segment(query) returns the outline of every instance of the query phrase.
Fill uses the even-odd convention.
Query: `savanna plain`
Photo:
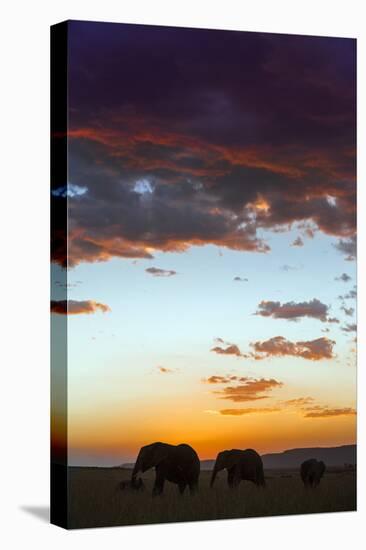
[[[80,528],[210,520],[242,518],[298,514],[356,511],[356,472],[340,468],[328,468],[319,486],[313,489],[305,489],[298,470],[265,470],[266,488],[259,488],[250,482],[242,481],[238,487],[231,489],[227,486],[226,475],[221,473],[214,487],[209,487],[211,471],[201,471],[198,494],[192,496],[186,491],[184,495],[179,494],[177,485],[166,482],[163,495],[152,498],[152,489],[155,475],[153,471],[144,474],[145,490],[140,492],[121,491],[119,482],[131,479],[131,470],[123,468],[81,467],[69,467],[69,527],[75,529]]]

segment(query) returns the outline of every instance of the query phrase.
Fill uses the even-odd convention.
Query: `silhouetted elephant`
[[[120,489],[123,490],[137,491],[141,491],[145,490],[145,485],[142,479],[141,478],[135,479],[121,481],[119,485]]]
[[[241,450],[234,449],[220,452],[217,456],[212,475],[210,485],[212,487],[214,483],[217,473],[225,468],[228,473],[227,479],[229,487],[233,488],[239,484],[241,480],[246,480],[251,481],[258,486],[264,486],[265,484],[262,459],[256,451],[251,449]]]
[[[320,484],[320,480],[324,474],[326,468],[323,461],[319,461],[315,459],[308,459],[301,464],[300,472],[302,481],[303,481],[305,487],[315,487]]]
[[[155,466],[156,477],[153,489],[153,496],[160,495],[163,491],[165,480],[167,480],[178,485],[179,491],[182,495],[187,485],[192,495],[198,488],[198,480],[200,472],[200,462],[197,454],[193,448],[186,444],[181,444],[176,446],[164,443],[158,442],[141,448],[132,473],[132,481],[134,481],[139,471],[144,472]]]

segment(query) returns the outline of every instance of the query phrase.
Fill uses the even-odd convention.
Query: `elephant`
[[[240,450],[236,449],[222,451],[218,454],[216,460],[212,473],[210,485],[212,489],[217,473],[225,468],[228,472],[227,481],[230,488],[234,488],[239,484],[241,480],[245,480],[252,481],[255,485],[263,487],[265,486],[263,463],[259,454],[253,449]]]
[[[323,461],[319,461],[313,458],[305,461],[301,464],[300,472],[301,478],[306,488],[310,487],[315,487],[319,485],[320,481],[324,474],[326,467]]]
[[[145,490],[145,485],[142,479],[139,477],[138,479],[130,480],[125,480],[120,482],[119,486],[121,490],[136,491],[140,491],[140,492]]]
[[[137,474],[141,471],[142,473],[154,467],[155,467],[156,476],[152,493],[154,497],[163,493],[164,485],[166,480],[178,485],[180,494],[183,494],[188,484],[190,494],[194,494],[198,489],[198,483],[200,471],[200,461],[196,452],[193,448],[186,444],[172,445],[160,442],[156,442],[142,447],[139,452],[132,474],[131,480],[134,484]]]

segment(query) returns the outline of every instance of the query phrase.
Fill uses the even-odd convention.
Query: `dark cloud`
[[[338,319],[334,317],[329,317],[328,319],[327,317],[327,322],[330,323],[334,323],[338,324],[339,323],[339,319]]]
[[[173,276],[177,274],[177,272],[173,270],[168,270],[152,267],[145,269],[146,272],[156,277],[169,277]]]
[[[308,227],[339,238],[336,247],[350,259],[355,251],[355,41],[348,39],[278,35],[94,23],[70,22],[69,27],[69,100],[70,104],[69,163],[72,196],[68,196],[69,234],[69,267],[84,262],[104,261],[113,258],[152,258],[157,251],[184,251],[190,247],[210,244],[235,250],[267,253],[270,247],[263,239],[263,229],[275,231],[300,223],[309,237]],[[66,267],[66,244],[61,231],[55,231],[52,252],[52,260]],[[66,197],[55,194],[52,200],[57,210]],[[55,192],[65,183],[56,182]]]
[[[238,276],[235,276],[233,280],[237,282],[248,282],[248,278],[242,278]]]
[[[266,358],[273,357],[289,356],[300,357],[304,359],[316,361],[324,359],[330,359],[334,357],[333,352],[334,341],[324,337],[309,341],[304,341],[292,342],[281,336],[278,336],[262,342],[258,341],[251,344],[254,350],[254,354],[253,355],[256,360],[262,360]]]
[[[301,237],[299,235],[293,242],[291,246],[296,247],[300,247],[304,246],[304,243]]]
[[[111,311],[110,306],[90,300],[85,301],[69,300],[70,301],[64,300],[52,300],[51,303],[51,312],[57,314],[64,314],[62,315],[71,314],[91,314],[100,311],[104,313]]]
[[[278,319],[286,319],[296,321],[303,317],[309,317],[317,319],[326,323],[329,307],[318,300],[314,298],[314,299],[308,302],[289,302],[281,304],[280,302],[268,301],[262,301],[258,306],[256,314],[265,317],[272,317]]]
[[[352,307],[347,308],[347,307],[343,305],[341,308],[341,309],[345,314],[345,315],[349,316],[353,316],[355,311],[356,310]]]
[[[355,323],[351,324],[349,324],[347,323],[346,325],[341,327],[342,331],[349,333],[350,332],[357,332],[357,325]]]
[[[346,256],[346,260],[350,261],[354,261],[356,259],[357,247],[356,236],[354,235],[347,239],[339,239],[337,243],[334,245],[337,250]]]
[[[335,277],[336,282],[337,281],[348,282],[352,279],[352,277],[345,273],[341,273],[343,274],[337,277]]]
[[[350,291],[344,295],[339,295],[338,297],[340,300],[355,299],[357,298],[357,290],[355,285],[354,288]]]

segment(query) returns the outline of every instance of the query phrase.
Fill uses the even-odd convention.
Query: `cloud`
[[[175,372],[175,371],[176,370],[161,366],[158,366],[157,368],[160,373],[163,374],[171,374]]]
[[[240,384],[232,385],[227,385],[223,389],[214,391],[213,393],[219,396],[220,399],[226,399],[235,402],[244,402],[255,401],[270,398],[270,393],[273,389],[282,387],[283,383],[273,379],[267,379],[263,378],[257,379],[246,377],[239,377],[235,380]],[[223,377],[221,381],[213,383],[230,384],[234,381],[232,377]],[[213,382],[208,382],[209,378],[206,382],[211,383]]]
[[[345,315],[349,316],[353,316],[355,309],[352,307],[347,308],[344,304],[341,308],[341,309],[345,314]]]
[[[168,270],[152,267],[145,269],[146,272],[156,277],[169,277],[173,276],[177,274],[177,272],[173,270]]]
[[[226,416],[240,416],[249,414],[268,413],[279,412],[281,409],[278,407],[264,407],[262,408],[250,408],[228,409],[223,409],[219,411],[220,414]]]
[[[64,197],[62,198],[70,197],[74,197],[81,196],[88,192],[88,188],[86,187],[81,187],[77,185],[69,183],[67,186],[63,186],[58,188],[51,191],[52,195],[56,197]]]
[[[327,322],[329,323],[333,323],[334,325],[334,323],[338,324],[339,323],[339,319],[338,319],[334,317],[329,317],[328,319],[327,317]]]
[[[351,324],[349,324],[347,323],[346,325],[341,327],[341,330],[348,333],[351,332],[357,332],[357,325],[355,323]]]
[[[112,258],[151,258],[160,251],[182,252],[191,247],[212,244],[219,247],[255,253],[267,253],[270,247],[263,237],[263,230],[289,229],[293,224],[303,224],[339,239],[337,246],[342,253],[356,233],[355,136],[356,55],[355,41],[335,38],[238,33],[129,25],[124,27],[74,21],[72,27],[70,73],[69,168],[74,180],[86,193],[68,198],[69,238],[69,267],[84,262],[106,261]],[[58,235],[52,248],[52,260],[63,266],[67,265],[65,242]],[[56,210],[65,197],[52,195]],[[54,135],[55,145],[66,136]],[[56,181],[54,191],[65,183]],[[134,51],[133,57],[126,56],[125,51]],[[298,66],[307,68],[300,75]]]
[[[238,276],[237,276],[232,280],[239,282],[248,282],[248,278],[242,278]]]
[[[236,380],[239,378],[235,375],[231,376],[227,376],[213,375],[205,379],[202,380],[202,381],[209,384],[223,384],[231,382],[232,380]]]
[[[305,405],[307,405],[313,402],[314,402],[314,398],[310,397],[299,397],[301,398],[296,398],[284,401],[282,403],[287,406],[292,407],[301,407]]]
[[[309,227],[308,227],[305,229],[305,233],[308,238],[313,239],[315,235],[315,232],[313,228]]]
[[[111,311],[110,306],[90,300],[85,301],[69,300],[51,300],[51,312],[57,314],[67,314],[71,315],[82,314],[91,314],[100,311],[104,313]]]
[[[356,299],[357,297],[357,289],[355,284],[354,288],[344,295],[340,295],[337,297],[341,300],[352,299]]]
[[[304,246],[304,243],[301,237],[299,235],[293,242],[291,246],[296,247],[300,247]]]
[[[273,357],[292,356],[314,361],[334,358],[333,351],[333,346],[335,345],[335,341],[322,337],[314,340],[293,342],[290,341],[281,336],[278,336],[262,342],[258,341],[250,344],[254,349],[254,353],[253,355],[256,360],[262,360],[266,358]]]
[[[304,415],[305,418],[326,418],[340,416],[353,416],[357,414],[356,409],[348,407],[346,408],[331,408],[319,406],[315,406],[317,407],[312,407],[304,410],[306,411]]]
[[[356,258],[357,247],[356,236],[354,235],[347,239],[339,239],[337,243],[333,245],[338,251],[346,255],[346,260],[349,261],[354,261]]]
[[[327,322],[328,306],[316,299],[314,299],[308,302],[289,302],[282,304],[280,302],[268,301],[262,301],[258,306],[256,314],[265,317],[271,317],[279,319],[286,319],[294,321],[298,321],[302,317],[309,317],[317,319],[323,322]]]
[[[287,272],[290,271],[295,271],[299,269],[295,266],[292,266],[287,264],[283,264],[285,265],[280,266],[280,270]]]
[[[245,354],[242,354],[238,346],[234,344],[230,344],[225,348],[218,346],[213,347],[210,351],[220,355],[233,355],[239,357],[245,357]]]
[[[351,280],[352,278],[352,277],[345,273],[341,273],[343,274],[338,277],[335,277],[335,280],[338,281],[347,282]]]

